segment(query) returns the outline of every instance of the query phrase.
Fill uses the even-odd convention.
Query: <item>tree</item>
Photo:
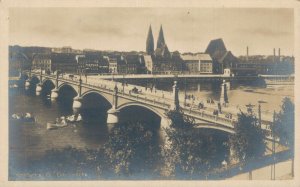
[[[242,112],[238,114],[238,120],[235,124],[235,132],[234,134],[230,136],[230,140],[229,143],[234,152],[233,157],[234,158],[242,162],[243,162],[258,158],[264,155],[266,148],[266,144],[264,140],[266,135],[265,131],[261,129],[258,121],[254,114],[252,112],[246,113]]]
[[[104,149],[109,161],[111,166],[116,174],[125,176],[129,177],[134,174],[136,175],[147,172],[147,176],[151,175],[156,172],[157,160],[160,160],[160,150],[159,146],[155,140],[155,134],[150,127],[145,124],[139,122],[137,123],[133,123],[119,124],[112,129],[112,132],[107,143],[105,144]]]
[[[190,119],[185,117],[180,111],[171,111],[166,114],[171,120],[170,128],[165,129],[170,146],[165,147],[163,153],[165,160],[166,165],[163,169],[163,175],[176,176],[176,178],[194,178],[204,177],[208,171],[215,167],[220,166],[221,161],[225,158],[219,158],[220,144],[216,140],[212,134],[207,133],[207,131],[194,128],[194,121]]]
[[[289,98],[285,97],[282,102],[281,111],[275,116],[274,127],[274,133],[279,139],[280,143],[284,145],[289,147],[289,152],[292,159],[292,177],[294,174],[294,146],[295,126],[295,107],[293,103]]]
[[[293,153],[294,149],[294,137],[295,127],[294,122],[295,124],[294,113],[294,105],[290,99],[286,97],[286,98],[283,99],[282,103],[281,110],[275,117],[274,127],[274,131],[275,135],[279,137],[280,140],[279,140],[281,144],[282,144],[289,147],[291,152]]]

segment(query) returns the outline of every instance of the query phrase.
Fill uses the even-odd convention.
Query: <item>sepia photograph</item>
[[[196,181],[244,180],[277,181],[290,181],[295,179],[295,93],[295,9],[282,7],[145,7],[24,7],[8,7],[8,42],[7,46],[8,82],[8,140],[7,181]]]

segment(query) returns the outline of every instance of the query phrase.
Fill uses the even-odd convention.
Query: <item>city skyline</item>
[[[157,40],[159,28],[162,24],[165,35],[165,39],[170,51],[191,52],[204,52],[209,42],[214,39],[219,38],[223,39],[228,50],[230,50],[237,56],[246,54],[246,46],[249,46],[249,55],[263,54],[268,55],[273,54],[273,48],[281,48],[281,55],[294,55],[294,41],[293,9],[239,9],[229,8],[223,9],[219,8],[215,9],[209,8],[11,8],[9,13],[10,19],[10,45],[57,47],[70,46],[76,49],[86,49],[124,51],[145,51],[146,45],[146,40],[149,27],[151,24],[155,43]]]

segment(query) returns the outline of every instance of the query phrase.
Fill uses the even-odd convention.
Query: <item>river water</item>
[[[27,167],[27,159],[38,158],[44,154],[46,150],[63,148],[70,146],[80,149],[88,148],[91,149],[97,149],[107,141],[108,137],[108,129],[104,120],[84,122],[77,125],[71,125],[66,128],[52,131],[46,130],[46,123],[52,121],[61,116],[72,114],[71,105],[67,105],[63,102],[52,102],[46,97],[36,96],[18,88],[9,89],[9,113],[10,117],[14,113],[21,113],[30,112],[37,118],[37,122],[29,124],[23,123],[23,124],[10,120],[9,129],[9,146],[10,172],[16,172],[21,167]],[[266,101],[262,106],[262,110],[269,112],[280,109],[281,102],[284,97],[289,97],[294,101],[294,88],[290,86],[270,88],[256,87],[239,84],[232,87],[228,92],[229,103],[234,106],[238,105],[241,106],[251,103],[256,105],[259,100]],[[200,98],[204,100],[209,97],[218,100],[220,93],[220,89],[213,89],[209,86],[201,85],[200,91],[197,85],[192,85],[187,88],[187,94]],[[184,93],[182,86],[180,92]],[[167,90],[171,89],[168,86]]]

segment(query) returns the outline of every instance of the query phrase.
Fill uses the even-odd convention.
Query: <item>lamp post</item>
[[[262,127],[261,124],[261,103],[262,103],[264,102],[259,100],[258,103],[258,116],[260,129]]]
[[[273,117],[273,121],[271,130],[272,138],[272,150],[273,164],[271,166],[271,180],[275,180],[276,175],[275,172],[276,159],[275,156],[276,158],[275,153],[276,153],[275,146],[275,135],[274,131],[275,123],[275,118],[276,114],[274,110]]]
[[[125,79],[125,75],[123,73],[122,87],[123,85],[123,93],[124,95],[124,91],[125,81],[124,83]]]
[[[185,79],[185,84],[184,97],[184,106],[186,106],[186,86],[187,82],[186,81],[186,76]]]

